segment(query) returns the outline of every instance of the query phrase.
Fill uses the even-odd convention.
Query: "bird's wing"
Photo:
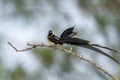
[[[76,32],[72,32],[68,37],[72,37],[76,35],[77,33]]]
[[[88,45],[90,41],[89,41],[82,39],[69,37],[65,37],[61,39],[60,40],[67,44],[76,45],[82,44],[83,45]]]
[[[71,37],[76,35],[78,33],[74,32],[73,31],[74,27],[70,27],[70,28],[65,29],[61,35],[60,34],[60,38],[62,38],[66,37],[71,36]]]

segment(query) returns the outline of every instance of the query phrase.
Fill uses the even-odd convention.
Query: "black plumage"
[[[49,31],[48,35],[48,39],[55,44],[60,44],[61,45],[65,44],[69,44],[77,46],[82,47],[93,50],[94,51],[106,56],[110,58],[114,61],[119,64],[119,62],[111,56],[101,50],[95,47],[98,47],[110,50],[114,52],[119,53],[119,52],[113,49],[106,47],[96,44],[90,44],[90,41],[78,38],[72,36],[75,36],[77,33],[73,31],[74,27],[70,27],[70,28],[65,29],[61,35],[60,36],[60,37],[55,36],[52,31]]]

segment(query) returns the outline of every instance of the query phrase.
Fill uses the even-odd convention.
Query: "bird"
[[[63,42],[59,40],[61,39],[55,35],[54,35],[52,30],[49,30],[47,38],[50,44],[53,45],[60,44],[58,45],[63,45]],[[74,27],[71,27],[65,30],[64,31],[61,35],[60,37],[63,38],[69,36],[71,37],[76,35],[78,33],[74,32],[73,31]]]
[[[62,45],[63,44],[59,39],[59,37],[55,36],[53,33],[53,31],[49,30],[47,38],[50,44],[54,46],[56,46],[56,44],[58,44]]]
[[[111,56],[106,53],[98,48],[102,48],[113,51],[114,52],[119,53],[119,52],[113,49],[106,47],[96,44],[91,44],[90,41],[78,38],[74,37],[77,33],[73,31],[74,29],[74,27],[70,27],[66,29],[61,33],[60,37],[57,37],[54,33],[53,35],[53,31],[51,29],[48,33],[48,37],[47,35],[48,40],[56,45],[59,44],[59,45],[68,44],[77,46],[89,49],[99,53],[103,55],[108,57],[114,61],[118,64],[119,64],[119,62]]]

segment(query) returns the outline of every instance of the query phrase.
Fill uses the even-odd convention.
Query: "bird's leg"
[[[55,44],[48,40],[48,41],[50,45],[51,46],[57,47],[56,46],[56,44]]]
[[[72,51],[72,46],[71,44],[70,51]]]
[[[57,44],[52,45],[55,47],[57,47]]]
[[[53,43],[52,42],[51,46],[57,47],[57,45]]]

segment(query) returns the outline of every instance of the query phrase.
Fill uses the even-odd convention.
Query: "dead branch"
[[[27,43],[27,45],[28,47],[24,49],[19,50],[9,42],[7,43],[17,52],[22,52],[26,51],[31,50],[37,47],[45,47],[59,50],[65,52],[65,53],[73,56],[88,63],[95,67],[99,70],[106,74],[108,76],[113,80],[117,80],[114,76],[99,66],[95,63],[87,59],[82,56],[78,55],[78,54],[66,49],[64,49],[60,47],[55,46],[47,45],[43,43],[39,44],[33,44]]]

